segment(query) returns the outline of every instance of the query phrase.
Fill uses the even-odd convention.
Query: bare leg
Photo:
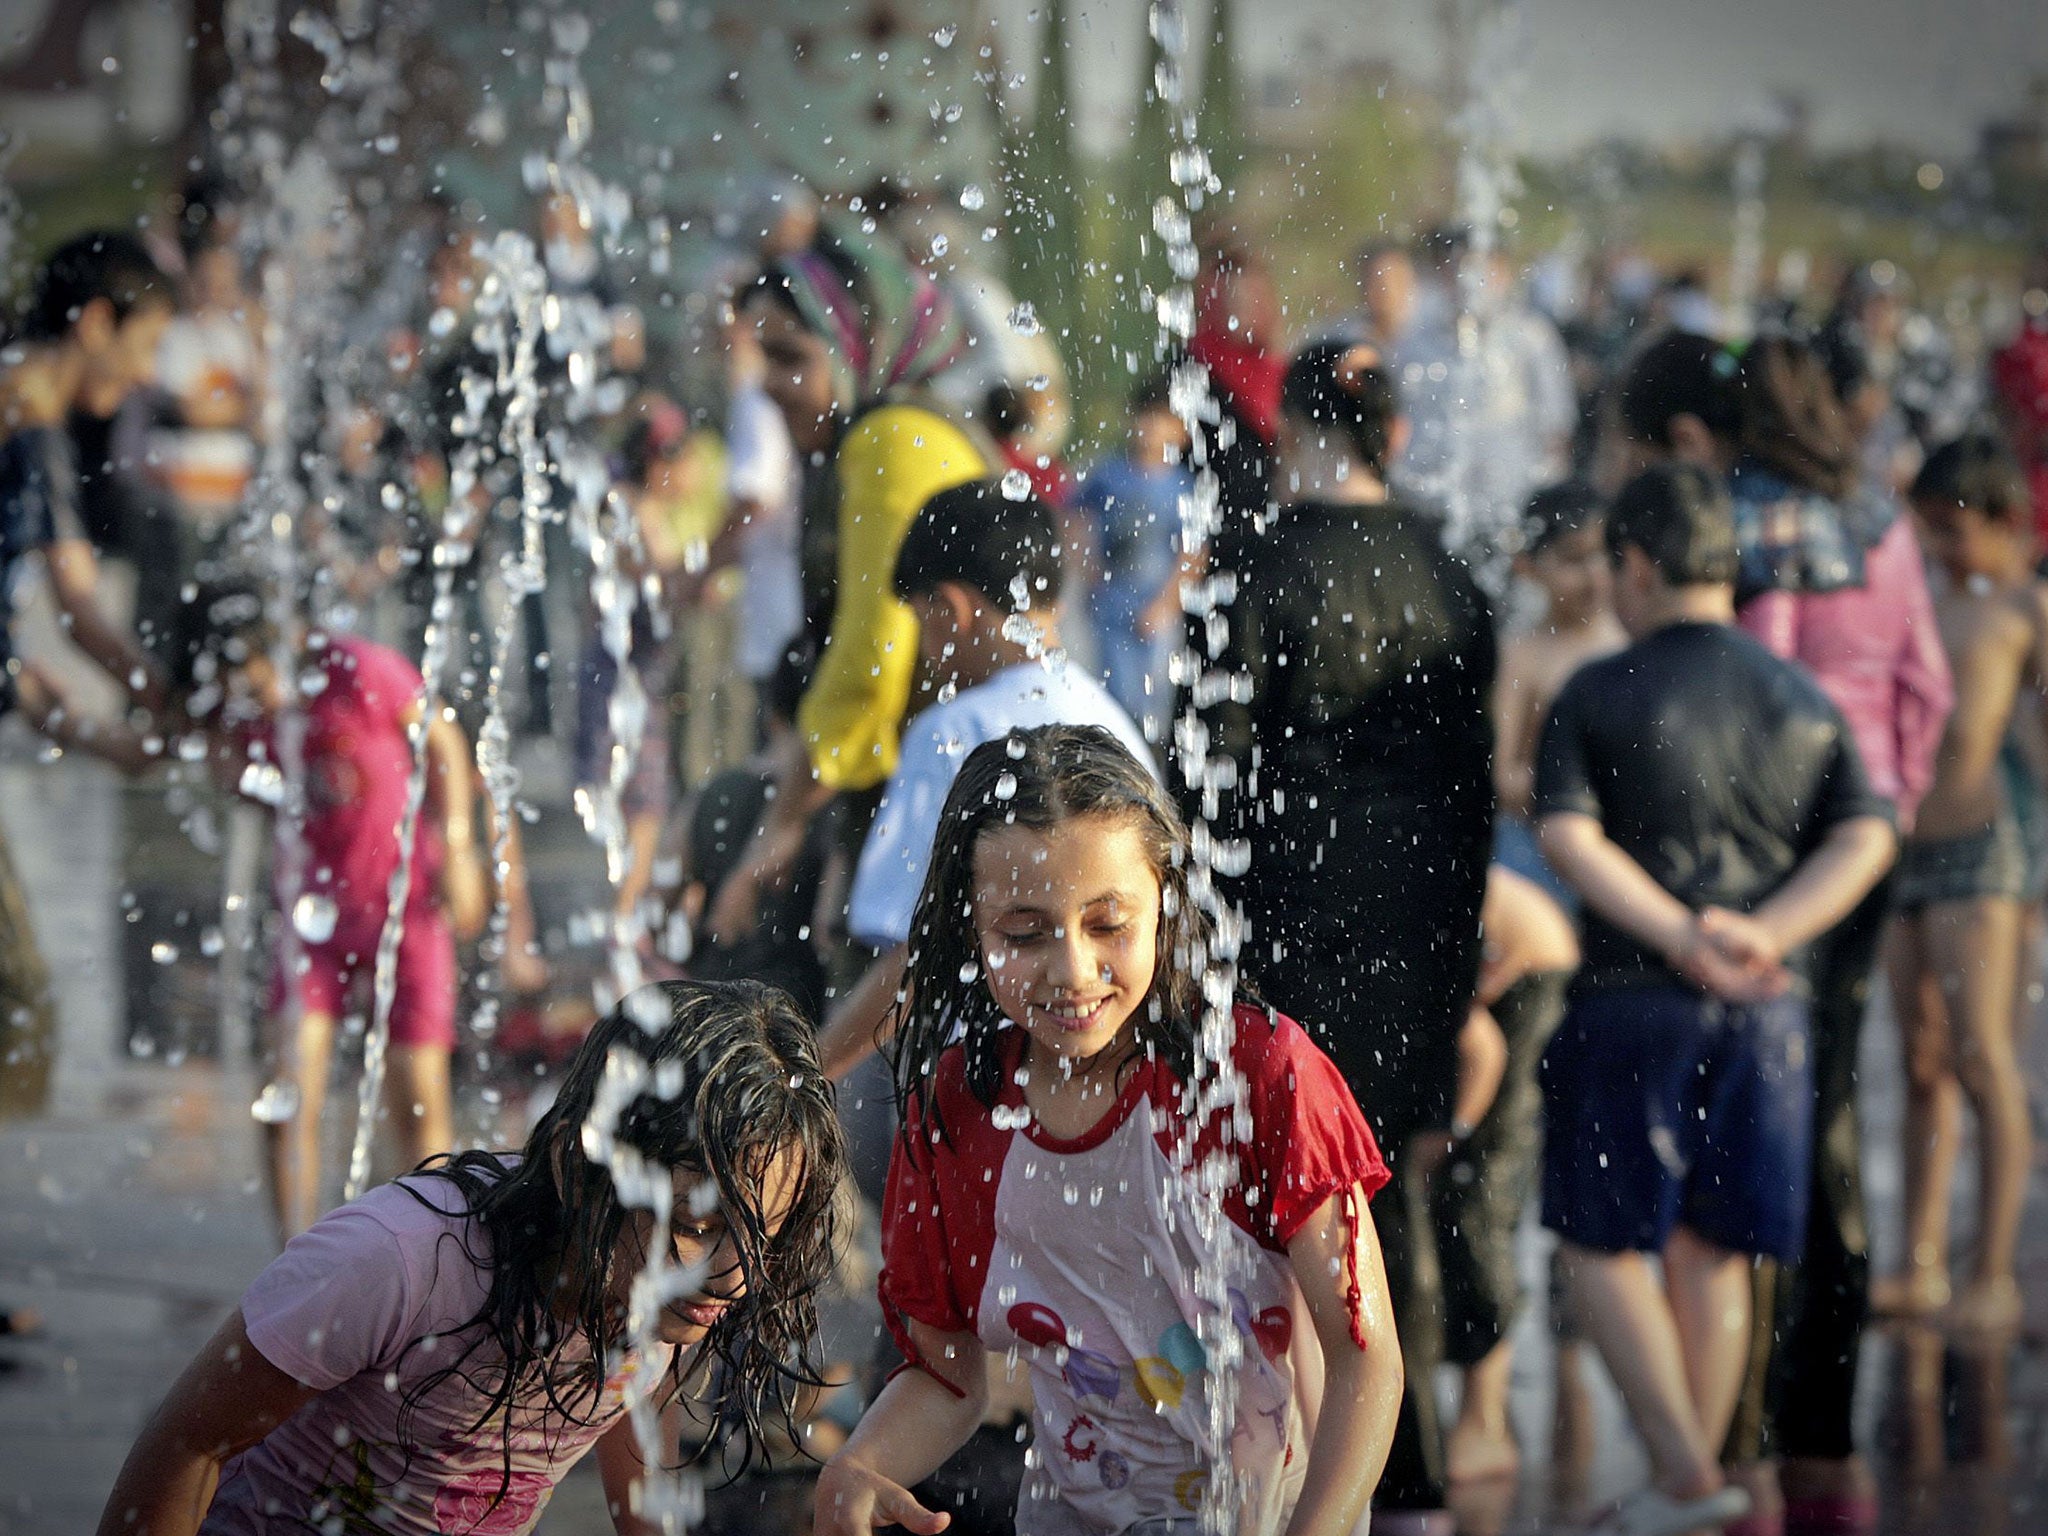
[[[1980,1214],[1976,1262],[1971,1282],[1954,1303],[1955,1320],[1967,1326],[2003,1327],[2019,1319],[2020,1299],[2015,1273],[2015,1249],[2033,1148],[2024,1087],[2014,1047],[2013,1022],[2022,911],[2016,900],[1993,898],[1935,906],[1926,915],[1929,949],[1942,976],[1957,1075],[1978,1121],[1980,1156]]]
[[[1664,1251],[1664,1285],[1680,1341],[1695,1410],[1708,1444],[1719,1447],[1726,1437],[1744,1377],[1751,1321],[1751,1260],[1747,1255],[1718,1246],[1682,1225],[1675,1230]]]
[[[1507,1404],[1513,1357],[1512,1343],[1504,1338],[1483,1359],[1465,1370],[1459,1416],[1449,1436],[1447,1451],[1448,1475],[1453,1482],[1516,1476],[1520,1466],[1519,1451],[1508,1419]]]
[[[1584,1346],[1576,1337],[1564,1337],[1557,1340],[1555,1398],[1553,1425],[1553,1477],[1559,1491],[1558,1502],[1566,1505],[1576,1500],[1585,1488],[1595,1456],[1597,1430],[1594,1409],[1584,1372]]]
[[[387,1107],[400,1148],[402,1165],[409,1170],[425,1159],[454,1149],[454,1132],[449,1050],[440,1046],[391,1046],[385,1083]]]
[[[1567,1244],[1561,1245],[1573,1315],[1579,1329],[1599,1350],[1649,1451],[1655,1484],[1676,1499],[1704,1498],[1725,1482],[1717,1460],[1718,1440],[1708,1438],[1693,1402],[1681,1338],[1670,1303],[1643,1253],[1600,1253]]]
[[[1949,1301],[1948,1234],[1951,1189],[1960,1146],[1960,1094],[1951,1065],[1946,1005],[1931,955],[1926,913],[1902,915],[1887,946],[1887,965],[1900,1031],[1906,1078],[1904,1145],[1906,1260],[1900,1275],[1880,1278],[1872,1284],[1871,1307],[1880,1314],[1920,1316],[1939,1309]]]
[[[324,1107],[335,1021],[325,1013],[308,1011],[301,1015],[297,1032],[295,1076],[299,1105],[290,1121],[265,1127],[273,1202],[281,1240],[286,1242],[311,1226],[322,1212],[321,1178]]]

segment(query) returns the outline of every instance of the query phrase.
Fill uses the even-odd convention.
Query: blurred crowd
[[[1874,1530],[1875,1484],[1850,1431],[1859,1335],[1873,1309],[1997,1336],[2021,1321],[2015,1243],[2035,1155],[2019,1047],[2039,996],[2048,850],[2048,250],[2026,264],[2007,335],[1960,334],[1892,260],[1856,264],[1817,303],[1798,293],[1727,313],[1701,278],[1621,253],[1524,259],[1451,226],[1359,246],[1342,314],[1289,315],[1267,250],[1227,222],[1202,230],[1190,340],[1122,375],[1117,420],[1075,422],[1083,337],[1054,336],[944,229],[944,204],[889,184],[828,204],[794,182],[762,187],[707,298],[715,355],[680,350],[580,199],[559,187],[537,200],[528,253],[547,284],[529,380],[507,375],[507,247],[462,208],[432,207],[406,229],[364,333],[293,415],[246,213],[226,185],[195,181],[151,238],[89,234],[63,245],[14,309],[0,459],[0,575],[15,603],[40,579],[65,633],[124,701],[97,712],[50,653],[1,642],[0,709],[139,774],[205,762],[225,791],[283,814],[268,1059],[273,1197],[287,1239],[333,1204],[319,1131],[342,1030],[388,967],[389,1096],[404,1165],[454,1148],[464,997],[492,995],[499,1057],[559,1064],[615,998],[600,950],[626,951],[633,975],[772,981],[815,1023],[870,1212],[883,1208],[895,1091],[873,1048],[895,1027],[939,808],[966,753],[1010,731],[1066,722],[1109,728],[1250,862],[1216,865],[1250,922],[1243,985],[1308,1028],[1355,1096],[1395,1175],[1374,1205],[1408,1380],[1373,1529],[1449,1532],[1449,1491],[1519,1469],[1507,1413],[1517,1225],[1532,1199],[1555,1233],[1561,1467],[1591,1456],[1581,1356],[1603,1357],[1649,1450],[1652,1484],[1602,1529]],[[536,919],[506,775],[556,761],[593,828],[615,813],[612,910],[585,951]],[[1906,1256],[1873,1279],[1859,1185],[1857,1042],[1879,976],[1887,979],[1908,1065]],[[53,1004],[29,909],[0,847],[0,1036],[10,1105],[42,1093]],[[1008,1529],[1029,1404],[997,1399],[965,1467],[937,1476],[959,1529]],[[1968,1113],[1980,1168],[1969,1264],[1950,1264],[1950,1202]],[[864,1358],[806,1433],[828,1455],[881,1377]],[[298,566],[282,578],[267,540],[283,514]],[[1433,1384],[1441,1361],[1464,1380],[1448,1423]]]

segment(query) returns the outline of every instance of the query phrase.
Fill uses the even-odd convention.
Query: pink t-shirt
[[[398,864],[399,834],[414,758],[406,718],[423,700],[424,684],[418,671],[396,651],[354,635],[332,634],[318,660],[319,691],[306,700],[304,752],[306,801],[304,890],[330,896],[338,910],[334,941],[339,949],[372,952],[387,911],[389,882]],[[411,904],[433,904],[444,855],[439,830],[423,809],[410,885]]]
[[[1953,701],[1953,684],[1926,581],[1924,562],[1908,520],[1902,515],[1867,553],[1865,586],[1822,593],[1766,592],[1743,606],[1740,625],[1777,655],[1805,666],[1849,723],[1873,789],[1897,806],[1902,826],[1907,827],[1933,780],[1934,760]]]
[[[205,1536],[251,1536],[280,1529],[390,1532],[410,1536],[513,1536],[535,1525],[557,1483],[623,1413],[623,1372],[607,1382],[595,1409],[572,1420],[546,1410],[544,1396],[514,1405],[509,1484],[498,1498],[504,1471],[502,1418],[476,1428],[489,1399],[464,1377],[490,1383],[500,1357],[485,1339],[461,1372],[425,1392],[404,1424],[399,1418],[406,1396],[428,1377],[460,1359],[472,1336],[463,1331],[485,1302],[489,1276],[464,1250],[482,1251],[484,1236],[460,1211],[463,1198],[450,1182],[429,1176],[404,1181],[435,1204],[431,1209],[398,1184],[383,1185],[325,1217],[291,1243],[249,1288],[240,1307],[249,1338],[267,1361],[322,1394],[226,1466],[202,1530]]]
[[[1216,1262],[1221,1244],[1177,1159],[1180,1084],[1163,1064],[1141,1061],[1129,1070],[1113,1108],[1086,1136],[1055,1139],[1035,1123],[1014,1080],[1023,1032],[1004,1030],[1005,1088],[993,1113],[969,1090],[959,1047],[942,1057],[932,1089],[944,1136],[918,1115],[895,1150],[885,1199],[883,1305],[901,1348],[915,1358],[906,1317],[943,1331],[976,1333],[999,1370],[1011,1351],[1029,1363],[1038,1449],[1015,1518],[1022,1536],[1120,1532],[1140,1520],[1192,1516],[1218,1452],[1209,1430],[1206,1355],[1195,1326],[1209,1307],[1196,1293],[1197,1265]],[[1368,1197],[1389,1177],[1370,1131],[1337,1070],[1293,1021],[1239,1007],[1235,1058],[1244,1078],[1249,1124],[1238,1127],[1225,1212],[1249,1241],[1250,1268],[1229,1291],[1232,1321],[1243,1342],[1237,1423],[1227,1450],[1245,1485],[1241,1532],[1278,1531],[1298,1497],[1322,1390],[1323,1356],[1285,1247],[1323,1203],[1362,1187]]]

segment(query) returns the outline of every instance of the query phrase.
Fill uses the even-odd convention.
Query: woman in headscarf
[[[948,415],[928,386],[965,351],[965,333],[947,293],[892,246],[829,221],[809,247],[777,257],[741,299],[740,322],[756,334],[767,368],[763,387],[782,413],[805,470],[802,551],[805,621],[774,692],[797,698],[795,741],[749,855],[729,877],[710,911],[712,935],[732,938],[752,930],[762,890],[780,884],[799,856],[809,824],[837,795],[852,796],[841,828],[843,845],[857,848],[879,787],[896,765],[900,726],[911,711],[917,648],[916,619],[891,591],[891,573],[903,536],[925,502],[939,491],[986,475],[995,453],[978,427]]]

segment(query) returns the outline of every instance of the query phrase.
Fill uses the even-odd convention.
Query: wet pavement
[[[134,1433],[163,1391],[274,1251],[247,1109],[257,1082],[244,1025],[217,1028],[226,1003],[204,929],[219,922],[220,861],[198,852],[154,789],[126,789],[92,764],[42,764],[12,733],[0,742],[0,815],[55,977],[60,1018],[56,1079],[45,1111],[0,1124],[0,1306],[34,1306],[46,1321],[39,1337],[0,1340],[0,1536],[58,1536],[90,1529]],[[1868,1339],[1857,1422],[1884,1486],[1883,1531],[1901,1536],[2023,1536],[2048,1530],[2048,1205],[2048,1179],[2036,1178],[2022,1247],[2032,1330],[1974,1349],[1927,1330],[1878,1329]],[[1553,1364],[1543,1307],[1544,1239],[1529,1230],[1522,1255],[1536,1299],[1522,1323],[1513,1404],[1527,1469],[1519,1489],[1497,1488],[1462,1500],[1468,1532],[1562,1529],[1550,1456]],[[1899,1071],[1892,1030],[1881,1014],[1868,1032],[1865,1055],[1868,1172],[1879,1269],[1897,1255]],[[569,817],[557,813],[535,828],[529,845],[543,926],[559,935],[600,893],[597,862]],[[1598,1500],[1627,1490],[1642,1474],[1642,1461],[1601,1372],[1588,1370],[1598,1421],[1583,1495]],[[803,1480],[785,1478],[714,1501],[733,1531],[802,1529]],[[540,1527],[552,1536],[609,1530],[592,1475],[567,1483]],[[2028,1052],[2037,1080],[2048,1080],[2048,1029],[2036,1029]],[[465,1125],[489,1112],[471,1075]]]

